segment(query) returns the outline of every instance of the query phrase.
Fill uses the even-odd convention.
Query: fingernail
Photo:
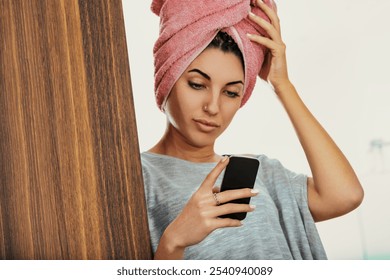
[[[260,193],[259,192],[259,190],[257,189],[253,189],[252,188],[251,193],[256,194]]]
[[[257,207],[254,205],[249,205],[251,209],[255,210],[254,209]]]
[[[252,17],[256,17],[256,15],[251,11],[250,10],[249,15]]]
[[[221,161],[221,162],[225,162],[228,158],[227,156],[223,156],[222,160]]]
[[[261,0],[258,0],[258,3],[263,4],[265,3]]]
[[[250,38],[254,37],[253,36],[252,34],[247,33],[246,35]]]

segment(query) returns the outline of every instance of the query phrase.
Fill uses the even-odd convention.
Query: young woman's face
[[[234,53],[226,53],[216,48],[207,48],[192,62],[175,84],[168,98],[165,109],[168,120],[173,129],[190,144],[194,146],[201,147],[208,145],[213,145],[217,137],[227,128],[235,114],[240,107],[244,88],[244,73],[243,66],[240,59]]]

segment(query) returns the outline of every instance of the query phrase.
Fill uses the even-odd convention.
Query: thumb
[[[269,50],[264,58],[263,64],[260,70],[259,75],[260,78],[266,81],[268,80],[268,76],[270,71],[271,63],[271,55],[272,55],[270,51]]]

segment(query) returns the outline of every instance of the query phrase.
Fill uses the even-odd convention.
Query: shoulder
[[[270,158],[265,155],[260,155],[256,155],[256,157],[260,162],[260,166],[258,174],[259,179],[269,186],[275,190],[280,188],[284,189],[287,187],[291,188],[297,192],[296,195],[301,196],[305,190],[307,186],[307,174],[299,173],[292,171],[284,166],[280,160],[274,158]]]
[[[279,160],[274,158],[270,158],[266,155],[262,154],[235,154],[233,155],[240,156],[254,158],[258,159],[260,163],[266,167],[272,167],[282,166],[282,165]]]
[[[258,159],[260,163],[260,167],[261,167],[263,172],[270,173],[283,173],[283,174],[291,176],[297,175],[299,174],[295,172],[290,170],[288,166],[287,168],[280,160],[275,158],[271,158],[263,154],[258,154],[260,155],[253,155],[254,157]]]
[[[281,161],[275,158],[271,158],[266,155],[262,154],[257,154],[259,155],[251,155],[254,157],[258,159],[260,163],[260,167],[262,171],[263,172],[268,174],[280,172],[284,172],[288,170],[284,166],[281,162]]]
[[[169,173],[169,167],[173,165],[174,164],[170,158],[160,155],[147,152],[143,152],[142,154],[141,152],[141,160],[142,170],[145,182],[147,185],[152,178],[156,178],[165,174],[163,173]]]
[[[177,159],[172,157],[167,156],[153,153],[149,152],[142,152],[141,155],[141,162],[142,166],[145,170],[152,169],[156,169],[167,167],[177,163]]]

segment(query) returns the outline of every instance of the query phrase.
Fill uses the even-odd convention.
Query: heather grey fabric
[[[185,252],[185,259],[310,259],[326,259],[327,257],[308,206],[307,199],[307,175],[297,174],[285,169],[278,160],[270,159],[263,155],[259,155],[260,166],[255,185],[260,192],[257,196],[251,198],[251,204],[257,205],[255,211],[248,214],[243,226],[235,228],[224,228],[215,230],[199,244],[187,248]],[[215,163],[195,163],[167,156],[145,152],[141,154],[147,205],[149,225],[153,250],[157,248],[160,238],[165,229],[180,212],[190,197],[197,189],[207,175],[215,165]],[[216,185],[220,184],[222,173]]]

